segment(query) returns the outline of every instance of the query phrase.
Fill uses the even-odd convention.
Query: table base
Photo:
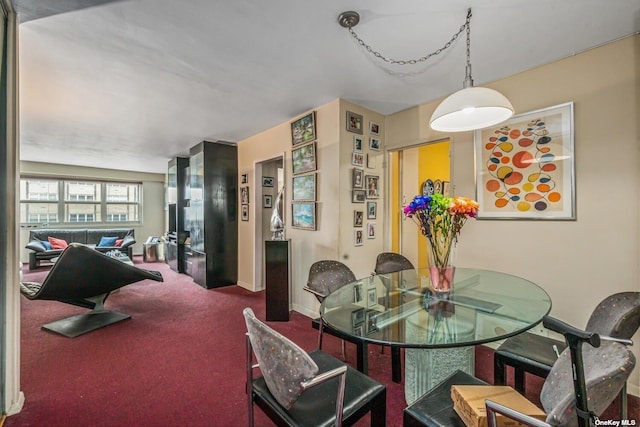
[[[472,345],[471,347],[465,347],[438,349],[405,349],[405,399],[408,405],[414,403],[418,398],[438,384],[456,370],[461,370],[472,375],[474,374],[475,358],[475,349]]]

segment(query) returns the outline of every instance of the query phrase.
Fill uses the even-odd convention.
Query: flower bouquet
[[[404,208],[404,218],[411,218],[418,226],[428,242],[429,253],[428,257],[431,282],[435,291],[444,292],[450,291],[455,269],[452,263],[452,253],[461,230],[468,218],[476,218],[479,206],[477,202],[466,197],[446,197],[440,194],[434,194],[429,196],[419,195],[415,196],[411,203]]]

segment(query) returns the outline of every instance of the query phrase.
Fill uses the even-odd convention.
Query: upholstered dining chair
[[[321,304],[325,297],[343,286],[356,280],[354,273],[344,264],[338,261],[332,260],[320,260],[311,265],[309,272],[307,285],[303,289],[313,294]],[[318,349],[322,349],[322,342],[325,326],[321,316],[318,320]],[[328,333],[342,338],[342,353],[343,361],[346,357],[344,339],[345,337],[338,335],[330,329],[326,329]]]
[[[514,369],[514,388],[524,395],[525,388],[525,372],[544,378],[548,375],[558,355],[566,346],[564,342],[530,333],[524,333],[508,339],[494,352],[494,384],[506,384],[506,367],[511,365]],[[614,338],[631,339],[640,326],[640,292],[619,292],[611,295],[603,299],[594,309],[587,323],[585,330]],[[627,412],[626,383],[619,396],[621,419],[626,418]]]
[[[635,366],[636,360],[634,355],[628,347],[630,340],[601,336],[595,333],[579,330],[547,315],[543,322],[546,327],[564,335],[568,346],[561,354],[554,364],[542,387],[540,398],[546,417],[546,422],[537,420],[490,401],[486,404],[491,426],[496,426],[495,421],[491,419],[494,411],[522,422],[524,425],[537,427],[566,426],[589,426],[589,420],[601,415],[622,389]],[[440,425],[449,427],[464,426],[463,422],[455,413],[449,391],[452,384],[482,384],[478,379],[461,371],[456,371],[452,376],[454,380],[447,379],[426,394],[404,411],[404,427],[422,425]]]
[[[407,258],[400,254],[392,252],[383,252],[377,255],[374,271],[375,274],[387,274],[401,271],[414,269],[413,265]],[[401,358],[401,351],[399,347],[392,347],[392,380],[397,383],[401,382],[402,375]],[[382,347],[382,352],[384,351],[384,347]],[[389,288],[387,283],[387,288]]]
[[[386,387],[369,377],[320,350],[309,353],[258,319],[250,308],[244,308],[243,313],[247,328],[247,380],[246,385],[249,425],[254,426],[254,403],[261,408],[268,417],[278,425],[297,426],[331,426],[352,425],[370,411],[370,425],[375,426],[386,426]],[[258,367],[262,375],[254,378],[254,371]],[[258,363],[254,365],[254,355]]]

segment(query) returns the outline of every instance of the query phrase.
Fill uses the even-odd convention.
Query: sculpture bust
[[[282,213],[284,202],[284,185],[278,193],[275,201],[271,218],[270,223],[270,229],[272,232],[272,240],[285,240],[285,226]]]

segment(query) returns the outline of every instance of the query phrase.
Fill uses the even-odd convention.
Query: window
[[[140,223],[141,206],[141,183],[123,183],[99,181],[62,180],[22,177],[20,187],[21,224],[58,224],[91,223],[95,224],[112,223]]]

